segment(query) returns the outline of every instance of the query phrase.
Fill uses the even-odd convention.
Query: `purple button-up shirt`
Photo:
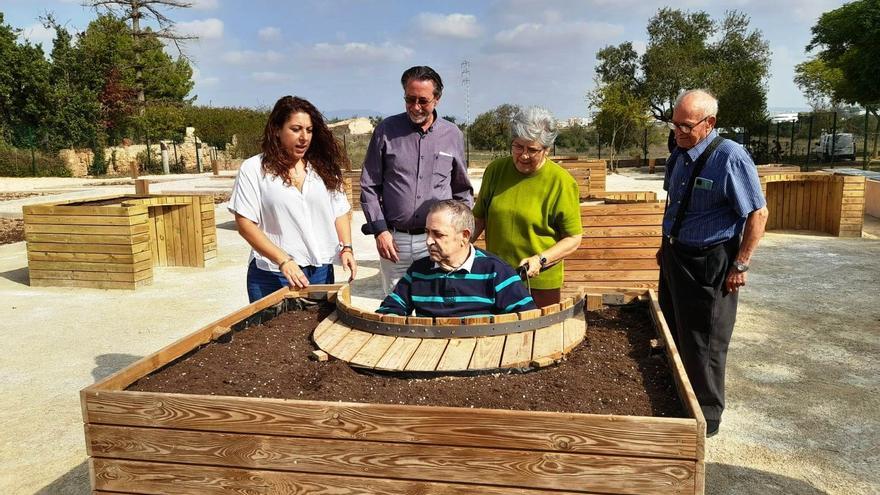
[[[433,203],[440,200],[454,198],[473,205],[473,190],[467,174],[467,169],[464,159],[464,146],[462,133],[453,123],[437,118],[435,111],[433,125],[425,133],[403,113],[386,118],[375,129],[366,154],[361,177],[361,203],[367,222],[362,230],[366,233],[378,234],[392,228],[408,230],[424,228],[428,210]]]

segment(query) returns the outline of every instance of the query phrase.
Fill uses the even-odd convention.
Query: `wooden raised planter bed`
[[[95,493],[182,494],[249,493],[506,494],[529,495],[590,494],[703,494],[704,485],[704,437],[705,423],[653,293],[641,292],[650,307],[680,398],[690,418],[663,418],[462,408],[290,400],[125,391],[128,385],[233,329],[261,321],[285,309],[286,298],[304,295],[283,289],[197,331],[80,392],[92,486]],[[311,291],[330,291],[331,298],[339,286],[322,286]]]
[[[594,293],[597,289],[621,287],[630,288],[657,289],[659,281],[659,268],[656,262],[656,251],[660,247],[662,236],[662,220],[665,204],[658,202],[621,202],[616,204],[582,205],[581,212],[584,234],[580,247],[565,260],[563,294],[574,294],[581,286]]]
[[[216,231],[212,195],[123,195],[92,199],[42,204],[23,207],[30,282],[31,286],[57,286],[114,289],[132,289],[152,283],[154,266],[184,266],[203,267],[206,260],[216,257]]]
[[[855,176],[832,175],[821,173],[788,173],[767,175],[760,177],[769,212],[766,230],[805,230],[822,232],[841,237],[861,237],[865,208],[865,177]]]

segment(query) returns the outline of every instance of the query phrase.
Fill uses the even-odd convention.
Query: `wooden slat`
[[[376,369],[387,370],[403,370],[413,355],[420,345],[421,339],[397,337],[393,343],[375,366]]]
[[[459,338],[455,339],[450,339],[446,348],[436,368],[437,371],[448,371],[467,370],[474,352],[477,340],[474,338]]]
[[[35,215],[27,214],[22,217],[26,224],[42,224],[65,225],[92,225],[115,226],[123,226],[139,224],[145,222],[147,218],[146,214],[134,216],[104,216],[88,215],[84,216],[72,215]]]
[[[611,455],[695,459],[696,426],[693,419],[659,418],[501,410],[286,400],[101,390],[93,386],[82,391],[85,423],[148,427],[313,438],[362,440],[457,446],[471,446]],[[120,379],[116,373],[105,381],[114,383],[127,382],[128,378]]]
[[[105,272],[83,271],[57,270],[28,269],[30,281],[38,279],[47,280],[64,280],[97,281],[134,282],[144,279],[153,277],[151,267],[137,272]]]
[[[482,337],[476,338],[476,343],[473,355],[468,369],[476,370],[481,369],[491,369],[499,367],[505,343],[505,336]],[[496,315],[496,322],[498,317],[502,315]]]
[[[146,260],[135,263],[84,262],[62,261],[29,261],[28,266],[29,270],[72,271],[95,272],[122,272],[127,273],[138,272],[152,267],[152,260]]]
[[[355,329],[351,329],[333,346],[328,348],[320,347],[334,357],[348,362],[366,343],[373,334]],[[338,323],[337,326],[344,326]],[[332,329],[327,331],[332,331]]]
[[[132,254],[93,253],[43,252],[30,250],[28,253],[28,261],[35,261],[72,262],[88,262],[107,263],[132,264],[147,260],[150,260],[150,251],[145,251]]]
[[[149,236],[146,232],[141,234],[129,235],[88,235],[27,233],[26,231],[26,238],[28,242],[37,243],[58,243],[81,244],[101,244],[124,245],[129,245],[141,243],[149,240]]]
[[[638,248],[623,248],[617,249],[603,248],[605,249],[597,248],[592,249],[580,247],[564,261],[568,267],[572,260],[606,260],[627,259],[650,258],[654,257],[657,251],[656,247]]]
[[[318,324],[312,333],[312,340],[315,341],[322,335],[330,328],[331,328],[338,319],[338,312],[334,311],[320,322]]]
[[[656,214],[632,215],[591,215],[582,217],[583,226],[598,227],[636,226],[651,226],[661,224],[663,216],[661,212]]]
[[[606,227],[585,227],[583,236],[591,238],[604,237],[657,237],[662,235],[662,228],[658,223],[657,225],[647,226],[648,225],[636,226]]]
[[[592,238],[584,237],[581,244],[581,248],[610,248],[614,249],[629,248],[656,248],[660,246],[662,238],[660,235],[655,237],[609,238]]]
[[[82,216],[116,216],[129,217],[139,215],[146,213],[146,207],[96,206],[58,206],[32,205],[23,207],[23,214],[43,215]]]
[[[56,224],[29,224],[25,223],[25,232],[28,233],[88,235],[119,235],[126,236],[146,233],[148,229],[146,224],[128,225],[112,225],[106,226],[84,225],[76,224],[72,225]]]
[[[422,339],[421,343],[405,367],[405,371],[434,371],[436,368],[447,346],[448,339]]]
[[[102,281],[94,280],[73,280],[51,279],[44,279],[34,278],[29,280],[29,285],[33,287],[72,287],[83,288],[106,289],[125,289],[132,290],[145,285],[149,285],[152,281],[152,278],[140,281],[134,282]]]
[[[167,245],[165,221],[165,207],[159,206],[150,209],[150,213],[155,223],[156,235],[154,239],[157,252],[158,264],[160,266],[168,266],[169,262],[168,249]]]
[[[543,366],[549,361],[551,362],[562,357],[564,348],[564,324],[561,322],[540,329],[536,329],[534,333],[534,340],[532,354],[532,360],[537,362]]]
[[[399,480],[269,471],[256,471],[231,468],[170,464],[158,466],[150,463],[104,459],[89,459],[97,486],[111,490],[114,495],[136,489],[143,493],[175,495],[189,495],[193,494],[220,495],[231,493],[279,493],[352,494],[359,493],[377,495],[423,494],[430,495],[456,495],[474,490],[481,495],[506,495],[511,493],[510,488],[455,484],[412,480]],[[516,489],[516,495],[575,495],[575,492]],[[591,495],[587,492],[578,491],[576,495]],[[168,474],[158,475],[157,471]]]
[[[173,462],[217,467],[236,466],[262,470],[436,481],[522,487],[537,489],[586,490],[606,493],[653,494],[693,491],[694,461],[561,453],[555,453],[551,463],[544,452],[375,442],[358,442],[356,449],[357,455],[352,455],[353,446],[351,441],[202,432],[95,425],[85,427],[91,452],[96,457],[168,463]]]
[[[534,336],[534,331],[527,331],[514,334],[507,334],[505,342],[504,349],[501,360],[501,368],[516,368],[528,366],[531,361]]]
[[[376,366],[376,365],[395,341],[395,337],[382,335],[374,334],[350,361],[351,364],[371,368]]]
[[[581,281],[585,282],[600,281],[645,281],[647,280],[654,281],[658,280],[659,274],[659,267],[652,270],[631,270],[593,271],[581,271],[566,273],[566,281],[575,282]]]
[[[351,331],[351,328],[346,325],[339,323],[335,323],[327,328],[319,335],[313,337],[316,345],[323,350],[332,354],[330,351],[334,347]]]
[[[656,251],[654,248],[654,253],[648,256],[644,256],[640,259],[635,258],[606,260],[589,260],[567,259],[565,263],[566,272],[573,271],[618,270],[659,270],[656,260]]]
[[[585,337],[586,326],[585,317],[583,312],[576,313],[572,318],[566,319],[563,323],[564,330],[563,335],[563,352],[567,354],[583,341]]]

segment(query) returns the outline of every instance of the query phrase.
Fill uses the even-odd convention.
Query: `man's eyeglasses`
[[[424,97],[404,96],[404,100],[406,104],[411,106],[417,104],[422,107],[424,107],[432,103],[437,100],[432,98],[430,100]]]
[[[514,142],[511,146],[513,153],[519,155],[525,154],[530,157],[534,157],[537,156],[545,150],[542,148],[528,147],[515,143]]]
[[[667,127],[672,130],[676,130],[676,129],[685,134],[690,134],[693,130],[695,128],[708,119],[711,115],[708,115],[696,123],[692,125],[686,124],[681,124],[675,123],[671,121],[667,122]]]

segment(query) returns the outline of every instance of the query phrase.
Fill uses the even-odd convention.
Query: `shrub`
[[[11,147],[0,144],[0,176],[9,177],[71,177],[71,172],[57,155],[36,151],[32,157],[31,150]]]

